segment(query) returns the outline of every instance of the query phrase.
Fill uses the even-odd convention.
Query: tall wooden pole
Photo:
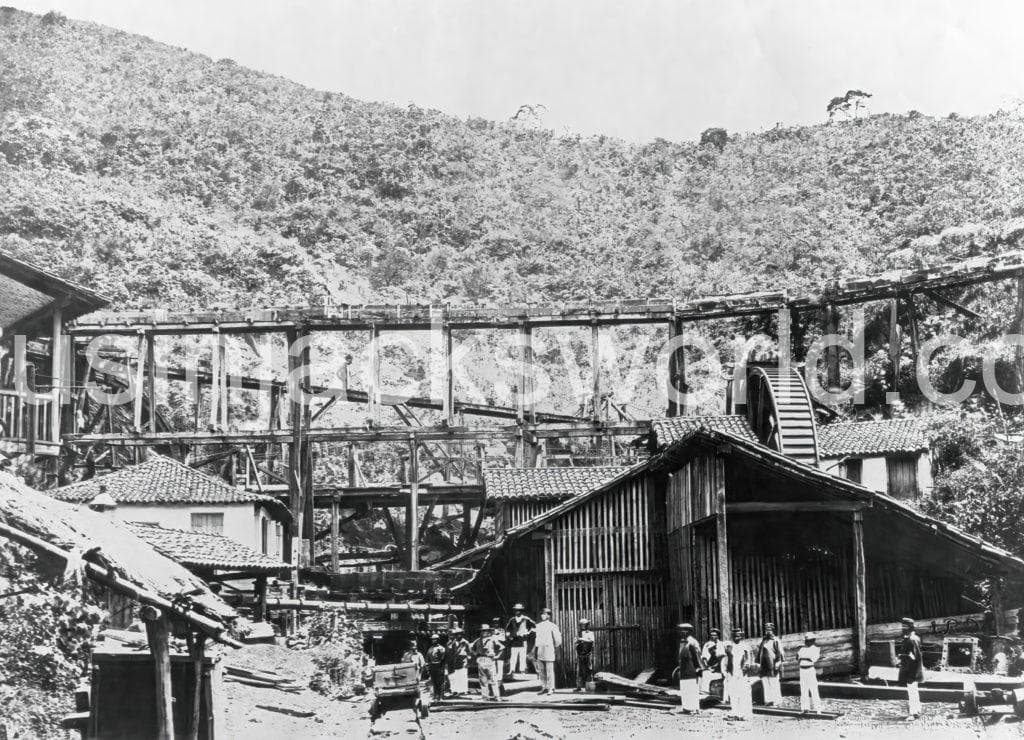
[[[716,496],[717,509],[716,524],[717,574],[719,606],[720,610],[720,622],[718,626],[722,635],[731,635],[732,619],[731,609],[730,568],[727,527],[724,459],[718,456],[715,460],[717,485]]]
[[[380,330],[374,324],[370,331],[371,370],[368,393],[368,411],[371,422],[376,423],[378,419],[378,410],[380,398]]]
[[[52,317],[52,352],[51,385],[52,405],[50,437],[52,441],[59,442],[61,438],[62,400],[64,396],[64,384],[65,358],[63,352],[62,332],[63,326],[62,311],[59,305],[54,309]]]
[[[854,629],[854,664],[859,672],[866,675],[867,669],[866,661],[867,651],[867,610],[866,569],[863,528],[863,513],[856,510],[853,514],[852,525],[853,557],[852,562],[852,592],[854,603],[855,624]]]
[[[894,394],[899,392],[899,382],[900,362],[902,354],[901,339],[899,323],[899,299],[893,297],[890,301],[889,312],[889,347],[890,377],[889,390]]]
[[[154,678],[156,705],[156,739],[161,740],[173,740],[175,736],[174,729],[173,704],[169,642],[170,636],[170,622],[161,611],[151,606],[144,606],[141,610],[141,615],[146,627],[148,642],[154,663]]]
[[[669,353],[668,364],[669,383],[668,392],[669,398],[667,412],[667,417],[685,415],[685,402],[677,398],[676,394],[681,391],[686,392],[686,377],[685,350],[681,347]],[[668,325],[668,334],[670,342],[683,334],[683,322],[679,319],[673,319]]]
[[[419,476],[418,469],[418,448],[414,437],[410,437],[409,444],[409,495],[406,514],[406,530],[408,553],[409,558],[408,567],[410,571],[419,571],[419,530],[418,521],[419,501],[418,480]]]
[[[136,378],[135,376],[133,406],[133,428],[137,431],[142,431],[142,418],[143,398],[145,386],[145,359],[148,353],[147,346],[147,337],[145,333],[140,333],[138,338],[137,351]]]
[[[601,396],[600,365],[599,325],[596,319],[592,322],[591,329],[591,353],[592,375],[592,419],[595,421],[600,421],[602,417],[602,412],[601,408],[602,402]]]
[[[452,427],[455,423],[454,380],[452,349],[452,330],[446,322],[442,329],[442,337],[444,364],[443,414],[447,424]]]
[[[146,347],[146,394],[148,398],[149,422],[149,430],[155,433],[157,429],[156,400],[155,380],[156,370],[155,351],[156,335],[150,337]]]
[[[331,540],[330,544],[331,566],[332,572],[338,572],[339,568],[339,554],[338,549],[339,527],[339,504],[337,500],[332,500],[331,505],[331,531],[330,536]]]
[[[1024,334],[1024,272],[1018,274],[1017,282],[1016,309],[1016,324],[1013,330],[1018,333]],[[1018,392],[1024,392],[1024,348],[1017,344],[1015,349],[1016,357],[1016,362],[1018,378]]]
[[[839,347],[831,343],[826,349],[826,390],[831,393],[837,393],[841,388],[840,361]],[[839,333],[839,311],[833,303],[828,303],[824,306],[822,331],[823,335],[835,335]]]
[[[291,351],[300,337],[299,331],[293,327],[285,330],[288,350],[288,360],[289,378],[293,379],[288,388],[290,409],[289,422],[291,426],[292,438],[289,447],[287,480],[289,488],[289,506],[292,516],[290,526],[291,534],[290,561],[293,566],[293,581],[297,584],[301,553],[301,531],[299,527],[302,515],[301,495],[302,487],[302,436],[301,380],[294,380],[298,375],[302,362],[301,354],[296,354]]]

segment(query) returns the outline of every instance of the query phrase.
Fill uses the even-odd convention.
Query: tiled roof
[[[127,523],[131,531],[163,555],[188,567],[213,568],[223,570],[240,570],[271,573],[287,568],[287,564],[277,559],[258,552],[252,548],[220,535],[164,528],[154,524]]]
[[[652,428],[658,449],[661,449],[681,439],[694,430],[701,428],[724,432],[754,442],[758,442],[746,418],[740,415],[720,415],[714,416],[672,417],[652,420]]]
[[[86,503],[100,493],[100,487],[104,486],[107,493],[119,504],[208,504],[263,503],[274,509],[280,508],[279,502],[269,496],[234,487],[223,481],[164,456],[154,454],[146,462],[46,492],[60,500],[75,503]]]
[[[863,456],[880,455],[888,453],[907,453],[928,450],[928,441],[919,423],[914,419],[895,419],[893,420],[824,424],[817,427],[819,449],[821,457],[832,458],[853,455]]]
[[[607,467],[565,467],[510,469],[493,469],[484,471],[484,480],[487,497],[494,500],[564,500],[589,491],[623,471],[623,466],[611,466]]]

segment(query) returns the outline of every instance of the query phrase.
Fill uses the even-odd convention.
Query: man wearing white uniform
[[[681,711],[686,714],[700,714],[698,680],[704,669],[700,643],[692,636],[693,626],[689,622],[678,625],[680,637],[675,674],[679,683],[681,698]]]
[[[755,652],[755,660],[758,665],[763,689],[763,701],[766,706],[774,706],[781,701],[780,674],[784,658],[781,644],[774,633],[774,624],[767,621],[764,625],[764,635]]]
[[[535,625],[534,658],[538,676],[541,682],[541,688],[538,694],[553,694],[555,687],[555,663],[557,655],[556,651],[561,646],[562,638],[559,628],[551,621],[551,611],[545,607],[540,614],[540,622]]]
[[[750,670],[750,655],[748,649],[742,642],[743,630],[735,627],[732,631],[732,641],[725,644],[721,667],[725,682],[724,693],[731,706],[730,718],[741,720],[750,720],[753,716],[753,712],[750,681],[748,674]]]
[[[820,700],[816,669],[816,664],[820,657],[820,650],[815,643],[816,639],[814,635],[807,632],[804,636],[804,646],[799,649],[797,655],[799,670],[799,679],[801,695],[801,711],[806,712],[818,712],[820,705]]]

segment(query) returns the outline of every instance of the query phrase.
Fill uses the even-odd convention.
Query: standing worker
[[[401,663],[414,663],[417,667],[420,676],[422,677],[426,664],[424,656],[419,652],[416,637],[411,637],[408,643],[408,647],[403,654]]]
[[[767,706],[774,706],[781,701],[781,695],[780,674],[784,657],[781,645],[774,633],[774,624],[767,621],[764,625],[764,634],[757,648],[755,659],[759,669],[763,691],[763,703]]]
[[[924,681],[923,662],[923,657],[920,638],[916,633],[914,621],[906,617],[901,620],[903,637],[899,653],[900,666],[898,676],[899,684],[907,686],[908,706],[907,722],[919,719],[922,710],[919,689],[919,683]]]
[[[575,644],[577,660],[576,683],[576,692],[583,691],[590,680],[593,669],[593,656],[595,641],[594,633],[590,629],[590,623],[588,619],[584,618],[579,620],[579,629]]]
[[[500,701],[500,686],[495,673],[495,658],[500,652],[499,644],[493,639],[492,628],[488,623],[481,626],[479,638],[473,643],[472,652],[476,659],[479,684],[482,698],[490,698],[495,701]]]
[[[724,678],[724,684],[723,698],[729,701],[731,708],[730,718],[746,721],[752,719],[753,715],[750,681],[748,674],[750,670],[750,656],[747,647],[742,643],[743,631],[738,627],[732,629],[732,641],[725,644],[721,668]]]
[[[446,648],[441,644],[439,634],[435,633],[431,635],[431,644],[427,651],[426,658],[427,666],[430,677],[434,700],[443,700],[445,680],[447,672],[446,665]]]
[[[692,635],[693,627],[689,622],[678,625],[680,639],[677,657],[678,664],[674,672],[678,679],[681,697],[681,711],[686,714],[700,714],[699,678],[703,671],[703,662],[700,652],[700,645]]]
[[[801,695],[801,711],[806,712],[818,712],[820,705],[820,698],[816,670],[816,664],[820,657],[820,650],[816,644],[816,636],[807,632],[804,636],[804,646],[799,649],[797,655],[799,667],[799,679]]]
[[[447,657],[450,674],[449,681],[452,694],[457,696],[468,694],[468,665],[470,645],[465,638],[462,628],[457,627],[452,630]]]
[[[527,653],[530,640],[536,627],[535,621],[525,615],[524,606],[520,603],[516,603],[513,607],[513,616],[506,626],[506,636],[510,651],[509,668],[510,673],[525,673],[527,669]]]
[[[536,626],[534,636],[534,659],[541,685],[540,694],[553,694],[555,687],[555,663],[557,656],[556,650],[562,645],[562,638],[559,628],[551,620],[551,610],[545,607],[540,614],[540,621]]]
[[[722,642],[720,630],[713,628],[709,630],[710,638],[702,645],[701,657],[707,669],[701,674],[699,685],[699,693],[706,694],[710,693],[710,686],[715,674],[721,674],[720,662],[724,656],[724,649],[725,643]]]
[[[492,631],[493,639],[501,645],[495,663],[496,676],[499,683],[503,682],[506,663],[505,657],[507,649],[507,638],[505,630],[501,626],[501,620],[498,616],[492,619]]]
[[[350,367],[354,357],[350,354],[346,354],[344,360],[344,364],[338,369],[337,376],[341,382],[342,399],[348,401],[349,379]]]

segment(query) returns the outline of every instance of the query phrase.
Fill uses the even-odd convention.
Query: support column
[[[227,355],[226,339],[223,335],[217,334],[217,347],[219,371],[219,376],[216,381],[218,392],[218,424],[223,430],[227,431],[229,426],[228,393],[228,378]]]
[[[899,298],[894,298],[890,300],[889,313],[889,354],[890,368],[889,389],[891,393],[898,394],[899,390],[899,377],[900,363],[902,354],[901,337],[899,323]],[[887,397],[887,403],[896,401],[894,396],[890,402]]]
[[[1012,331],[1019,333],[1024,334],[1024,272],[1018,274],[1017,280],[1016,311],[1016,321]],[[1015,348],[1018,379],[1018,392],[1024,392],[1024,347],[1017,345]]]
[[[591,327],[591,353],[592,375],[592,419],[599,422],[602,418],[601,405],[600,360],[599,331],[599,325],[596,319],[593,319]]]
[[[852,561],[852,592],[854,603],[854,639],[853,644],[855,669],[862,674],[866,675],[867,669],[866,659],[867,653],[867,614],[866,569],[863,532],[863,514],[860,510],[853,513],[852,526],[853,556]]]
[[[826,348],[826,390],[831,393],[838,393],[841,388],[840,361],[839,347],[833,344]],[[827,303],[823,310],[823,316],[822,331],[823,335],[839,334],[839,313],[834,303]]]
[[[148,353],[147,349],[148,339],[146,333],[140,333],[138,338],[137,349],[137,359],[135,380],[134,387],[133,410],[133,429],[142,432],[142,416],[143,400],[145,384],[145,364]]]
[[[442,329],[442,341],[444,361],[443,398],[443,414],[447,424],[451,426],[455,426],[454,381],[452,350],[452,331],[449,324],[445,323]]]
[[[146,351],[146,394],[148,398],[149,420],[149,431],[155,433],[157,430],[157,422],[155,392],[155,379],[156,373],[155,348],[156,336],[152,334],[147,342]]]
[[[724,639],[726,635],[731,635],[732,622],[731,605],[730,572],[730,561],[728,545],[724,462],[721,457],[715,459],[717,487],[716,498],[717,513],[716,518],[717,578],[720,621],[718,626]]]
[[[675,416],[686,415],[685,403],[677,401],[674,394],[678,391],[686,392],[686,376],[685,353],[684,348],[680,348],[670,353],[668,360],[669,386],[669,396],[667,416]],[[674,319],[668,325],[668,335],[670,341],[683,334],[683,322],[679,319]]]
[[[419,571],[419,529],[418,514],[419,506],[417,445],[414,437],[410,435],[409,446],[409,495],[406,512],[406,531],[408,554],[408,567],[410,571]]]
[[[173,705],[169,642],[170,636],[170,622],[162,612],[151,606],[144,606],[140,612],[146,627],[148,641],[154,664],[156,727],[158,740],[171,740],[175,737],[174,728]]]
[[[263,622],[266,615],[267,587],[267,575],[258,575],[254,582],[254,592],[253,621],[258,622]]]
[[[378,412],[380,397],[380,330],[374,324],[370,331],[371,371],[368,392],[368,412],[370,420],[375,424],[378,420]]]
[[[293,353],[292,349],[300,338],[300,331],[296,328],[290,328],[285,331],[288,350],[288,369],[289,385],[288,389],[290,412],[289,418],[292,434],[289,446],[287,479],[289,490],[289,508],[293,518],[290,524],[291,538],[290,556],[289,561],[293,567],[293,581],[297,584],[302,549],[301,545],[303,509],[302,500],[302,483],[303,475],[302,462],[303,418],[301,396],[302,380],[305,376],[303,357],[305,353]]]
[[[331,526],[330,539],[331,571],[337,573],[339,569],[338,539],[339,537],[339,504],[337,500],[332,500],[331,505],[331,519],[330,528]]]
[[[62,400],[65,396],[64,388],[65,382],[65,359],[62,332],[63,326],[62,311],[59,306],[54,309],[52,317],[52,343],[51,394],[52,398],[50,439],[58,443],[61,439]]]
[[[913,365],[912,367],[916,378],[916,370],[918,362],[919,350],[918,325],[918,320],[915,302],[913,293],[908,293],[905,298],[908,310],[909,326],[909,332]]]

